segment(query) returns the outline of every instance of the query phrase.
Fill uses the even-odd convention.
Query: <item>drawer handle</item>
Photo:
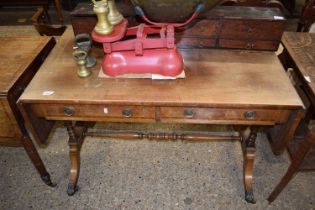
[[[129,118],[133,116],[133,111],[130,109],[126,109],[122,110],[122,115],[127,118]]]
[[[245,47],[246,50],[250,50],[255,48],[255,44],[253,43],[247,43]]]
[[[64,107],[64,114],[67,116],[72,116],[74,114],[75,110],[73,107]]]
[[[247,31],[249,33],[251,33],[253,30],[250,26]]]
[[[246,119],[249,120],[253,120],[256,116],[256,112],[254,111],[246,111],[248,112],[244,112],[246,113],[244,114]]]
[[[194,117],[194,113],[193,109],[188,109],[184,110],[184,116],[187,118],[193,118]]]

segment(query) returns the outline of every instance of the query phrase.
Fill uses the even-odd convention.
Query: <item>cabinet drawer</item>
[[[208,37],[211,36],[216,36],[217,33],[220,25],[218,20],[213,19],[215,20],[202,19],[194,24],[189,26],[183,30],[177,29],[176,34],[182,36],[199,36],[197,37],[204,36]]]
[[[282,22],[270,21],[265,21],[243,20],[224,20],[220,36],[220,38],[229,39],[241,39],[245,40],[249,39],[260,40],[281,40],[281,37],[284,30],[284,25]]]
[[[260,121],[265,124],[269,122],[270,124],[279,123],[283,123],[287,121],[289,116],[291,112],[288,110],[285,111],[281,110],[263,110],[239,109],[225,109],[207,108],[173,107],[162,107],[160,110],[160,115],[161,121],[170,122],[183,121],[195,123],[226,123],[230,121],[233,123],[244,123],[249,122],[251,123],[256,122],[258,125]]]
[[[253,50],[277,50],[279,46],[279,42],[277,41],[260,41],[252,40],[254,41],[240,40],[221,39],[219,41],[219,47],[222,48],[240,49]]]
[[[97,121],[100,120],[111,120],[115,121],[115,119],[130,121],[137,119],[143,119],[155,121],[155,107],[133,106],[124,106],[102,105],[84,105],[70,104],[72,105],[64,104],[63,105],[57,104],[39,104],[37,105],[32,105],[32,109],[38,116],[47,118],[48,119],[58,120],[63,119],[71,119],[75,120],[82,119],[89,119]]]
[[[191,38],[186,37],[184,38],[177,38],[177,47],[180,48],[211,48],[215,47],[216,43],[216,41],[215,39],[201,38],[195,38],[191,37]]]

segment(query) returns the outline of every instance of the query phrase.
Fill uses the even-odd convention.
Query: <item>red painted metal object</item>
[[[104,73],[109,76],[118,76],[128,74],[153,74],[172,77],[176,77],[177,75],[181,74],[184,68],[183,59],[179,52],[177,51],[175,43],[175,27],[180,27],[189,23],[198,16],[202,9],[202,5],[199,5],[191,18],[184,23],[171,24],[169,23],[157,23],[149,21],[140,7],[136,7],[136,13],[152,25],[141,24],[135,27],[127,28],[127,20],[124,20],[123,22],[116,26],[114,32],[108,35],[100,35],[93,31],[92,34],[93,39],[97,42],[103,43],[105,55],[102,66]]]

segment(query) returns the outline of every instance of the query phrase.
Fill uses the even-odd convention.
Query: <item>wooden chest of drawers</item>
[[[285,20],[281,11],[277,8],[250,7],[226,6],[219,6],[205,14],[193,23],[183,29],[178,29],[176,34],[177,46],[180,48],[228,48],[237,49],[260,50],[277,50],[283,33]],[[91,33],[96,23],[96,17],[93,13],[92,9],[92,5],[86,4],[79,4],[76,9],[72,12],[71,20],[73,28],[75,34],[84,33]],[[136,18],[131,6],[123,4],[119,4],[120,9],[128,20],[131,26],[137,25],[139,20]]]
[[[0,84],[0,145],[20,146],[21,144],[20,139],[22,138],[23,134],[19,127],[23,122],[21,114],[20,114],[16,105],[17,100],[33,77],[36,72],[47,56],[55,44],[55,40],[53,38],[45,37],[35,37],[2,38],[1,37],[0,43],[1,49],[0,54],[1,60],[0,71],[1,75]]]
[[[184,30],[178,33],[176,39],[180,48],[227,48],[236,49],[259,50],[277,50],[285,27],[285,20],[281,12],[278,8],[248,7],[226,6],[220,6],[205,14],[193,24],[189,26]]]

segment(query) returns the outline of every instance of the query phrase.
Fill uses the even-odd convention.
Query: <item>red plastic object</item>
[[[205,6],[199,4],[191,18],[183,23],[156,23],[149,20],[140,7],[136,7],[136,12],[145,20],[154,25],[150,26],[143,24],[127,29],[127,20],[116,26],[114,32],[108,35],[100,35],[93,31],[92,34],[92,38],[97,42],[103,43],[104,52],[106,54],[102,65],[104,73],[109,76],[118,76],[126,74],[155,74],[164,76],[175,77],[180,74],[181,74],[184,68],[183,59],[179,52],[176,50],[174,27],[180,27],[186,25],[196,18]]]
[[[174,77],[180,74],[183,70],[183,60],[176,48],[174,34],[174,28],[172,25],[162,26],[148,26],[144,24],[140,24],[139,26],[133,27],[126,30],[122,27],[116,27],[114,33],[119,35],[123,31],[125,31],[125,36],[123,41],[111,42],[114,39],[112,34],[104,36],[99,35],[94,32],[92,34],[93,39],[98,42],[102,42],[105,54],[106,54],[102,65],[104,73],[109,76],[118,76],[126,74],[153,74]]]
[[[135,51],[123,51],[113,52],[107,55],[106,56],[103,62],[103,70],[106,75],[113,76],[117,76],[127,74],[158,74],[160,75],[174,77],[180,74],[183,70],[183,62],[181,56],[176,49],[152,49],[150,50],[145,50],[141,56],[135,56]]]

